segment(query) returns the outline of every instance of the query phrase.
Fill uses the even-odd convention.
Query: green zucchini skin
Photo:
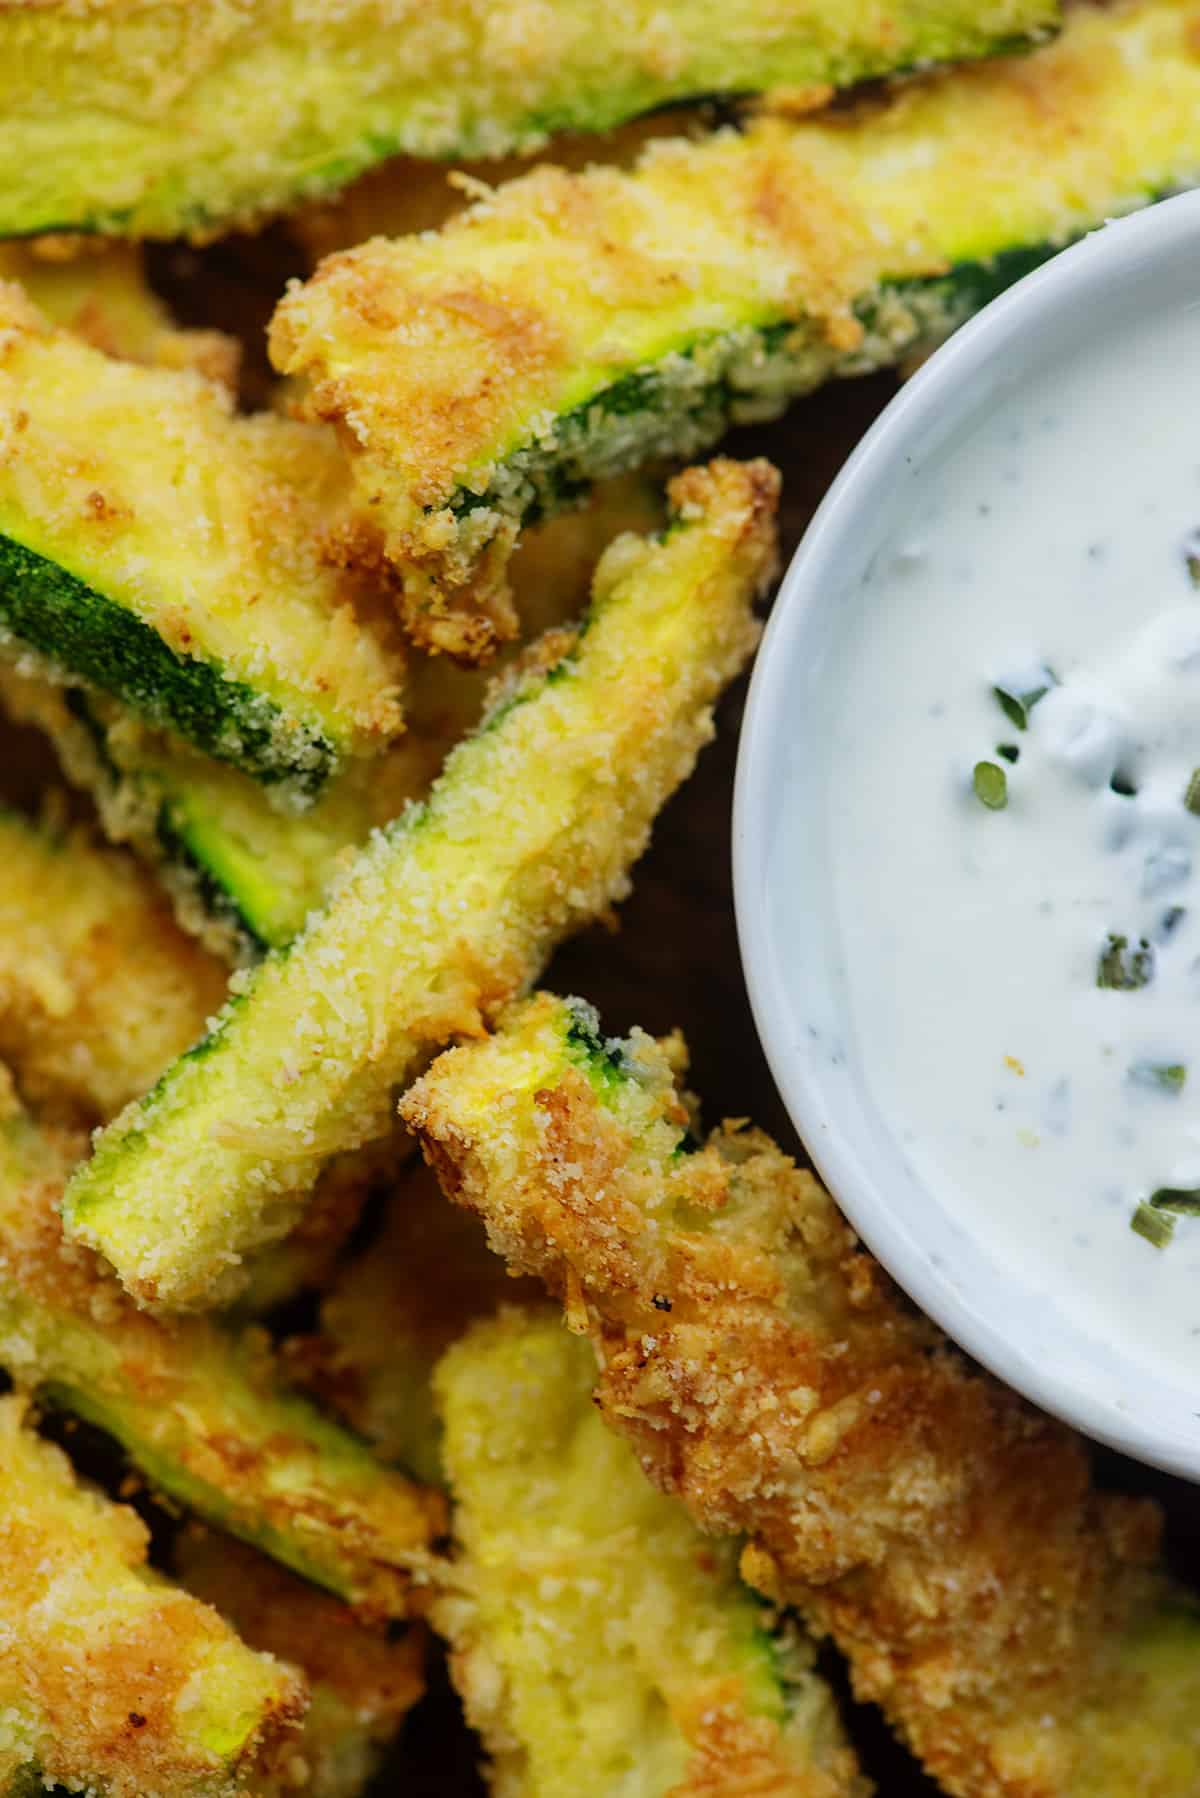
[[[680,475],[671,488],[678,518],[661,539],[618,538],[597,569],[592,612],[577,645],[550,670],[529,668],[477,732],[454,750],[428,797],[373,837],[298,938],[257,965],[201,1043],[174,1063],[151,1092],[104,1133],[63,1197],[67,1232],[99,1250],[143,1303],[167,1311],[209,1304],[234,1255],[279,1237],[297,1216],[330,1155],[387,1134],[396,1091],[428,1057],[432,1039],[454,1033],[523,985],[561,938],[627,890],[627,870],[646,842],[656,809],[686,774],[711,730],[710,709],[725,682],[743,665],[757,635],[750,606],[773,564],[777,477],[767,464],[718,463]]]
[[[731,0],[617,0],[557,0],[549,20],[522,0],[448,0],[431,20],[427,5],[380,7],[374,0],[350,0],[333,10],[295,0],[262,0],[253,8],[212,0],[202,7],[157,0],[131,10],[52,3],[0,10],[0,64],[12,73],[0,150],[0,236],[79,230],[135,237],[209,233],[335,190],[390,155],[478,159],[538,148],[556,131],[600,132],[651,110],[721,91],[752,94],[768,86],[837,87],[950,60],[989,56],[1040,40],[1059,24],[1059,0],[891,0],[881,25],[880,7],[846,0]],[[165,69],[180,72],[169,84],[146,73]]]
[[[264,784],[286,781],[290,788],[308,796],[318,791],[339,763],[339,746],[314,722],[289,717],[267,697],[228,675],[213,660],[179,654],[149,625],[57,564],[9,536],[0,536],[0,628],[10,639],[9,648],[24,644],[121,700],[153,722],[173,728],[206,753],[249,770]]]
[[[377,1463],[364,1444],[285,1385],[265,1335],[200,1317],[167,1327],[137,1310],[101,1268],[85,1257],[64,1258],[55,1204],[78,1147],[74,1139],[46,1136],[20,1115],[0,1126],[0,1362],[19,1389],[96,1426],[118,1442],[155,1488],[371,1615],[401,1615],[405,1609],[411,1557],[426,1545],[439,1515],[420,1488]]]
[[[540,168],[499,186],[425,235],[377,236],[328,256],[310,281],[290,288],[273,317],[268,346],[279,373],[308,380],[306,403],[317,418],[341,421],[357,485],[403,578],[406,621],[414,634],[507,633],[505,567],[521,526],[577,498],[595,481],[651,461],[701,454],[731,426],[764,420],[825,381],[868,373],[935,345],[1007,284],[1104,221],[1200,180],[1200,69],[1191,46],[1186,0],[1130,0],[1118,8],[1079,4],[1059,38],[1030,57],[940,73],[844,111],[798,119],[770,106],[744,130],[648,142],[633,167]]]
[[[549,1306],[509,1306],[476,1322],[444,1353],[433,1372],[467,1603],[457,1597],[434,1607],[433,1619],[453,1645],[452,1667],[495,1762],[497,1788],[545,1794],[571,1791],[580,1798],[655,1798],[662,1793],[737,1790],[866,1798],[832,1695],[801,1631],[740,1583],[736,1538],[702,1537],[678,1500],[650,1487],[628,1446],[614,1438],[592,1401],[597,1368],[588,1344],[570,1336]],[[538,1581],[543,1555],[576,1575]],[[672,1620],[665,1632],[644,1626],[655,1615]],[[724,1729],[708,1733],[718,1703]],[[747,1761],[757,1777],[746,1784]]]
[[[853,308],[864,338],[849,355],[823,343],[805,324],[788,321],[682,341],[671,357],[628,373],[556,421],[554,444],[515,451],[505,463],[502,482],[479,493],[460,486],[448,507],[462,521],[478,510],[516,511],[523,524],[536,524],[578,501],[595,483],[619,474],[630,465],[705,452],[733,427],[777,417],[791,402],[833,378],[867,374],[895,366],[906,354],[943,340],[1007,288],[1066,248],[1065,241],[1015,246],[987,260],[965,261],[936,278],[886,282]]]

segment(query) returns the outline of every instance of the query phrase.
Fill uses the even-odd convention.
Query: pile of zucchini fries
[[[1027,269],[1111,217],[1200,182],[1199,0],[241,0],[0,0],[0,700],[6,719],[0,795],[0,1798],[56,1789],[108,1798],[336,1798],[405,1790],[404,1732],[438,1637],[500,1798],[862,1798],[871,1790],[816,1649],[826,1639],[942,1790],[959,1798],[1193,1798],[1200,1789],[1200,1608],[1161,1566],[1155,1507],[1096,1490],[1085,1443],[980,1373],[898,1298],[812,1177],[748,1125],[703,1134],[681,1040],[608,1036],[588,1002],[535,989],[557,945],[622,900],[658,813],[711,737],[714,705],[750,659],[776,563],[777,471],[711,454],[729,427],[771,418],[823,381],[909,363]],[[147,278],[146,240],[206,240],[268,221],[294,267],[270,326],[271,403],[247,410],[239,373],[252,341],[179,322]],[[16,803],[32,727],[50,740],[63,779]],[[188,312],[205,317],[202,256]]]

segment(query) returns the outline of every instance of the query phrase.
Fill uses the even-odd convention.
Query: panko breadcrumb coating
[[[812,1649],[793,1624],[756,1599],[737,1578],[737,1546],[701,1536],[681,1505],[649,1487],[628,1447],[607,1431],[590,1401],[595,1359],[542,1305],[479,1323],[446,1353],[436,1372],[459,1551],[447,1591],[434,1605],[433,1620],[450,1640],[452,1674],[491,1757],[490,1786],[499,1798],[770,1798],[864,1798],[867,1789],[843,1734],[831,1692],[812,1665]]]
[[[186,1589],[214,1607],[249,1645],[297,1665],[307,1680],[310,1696],[301,1732],[275,1755],[275,1778],[260,1798],[359,1798],[403,1720],[424,1693],[424,1631],[417,1625],[396,1638],[368,1629],[343,1605],[242,1544],[191,1525],[177,1539],[172,1558],[173,1572]]]
[[[92,795],[107,835],[129,844],[153,864],[171,893],[182,925],[225,958],[245,960],[251,944],[280,948],[293,937],[372,830],[386,824],[427,793],[451,748],[478,723],[486,705],[487,679],[481,670],[458,667],[446,659],[417,656],[408,670],[405,733],[378,755],[356,760],[299,815],[278,808],[256,779],[204,755],[170,733],[154,730],[115,701],[0,664],[0,703],[13,720],[36,726],[50,737],[67,779]],[[647,479],[626,477],[595,489],[589,505],[527,533],[513,562],[514,599],[525,637],[576,618],[585,603],[597,560],[614,537],[627,529],[646,533],[662,524],[662,495]]]
[[[0,812],[0,1055],[13,1066],[27,1102],[88,1127],[109,1118],[151,1086],[165,1066],[197,1040],[225,998],[228,971],[178,928],[166,896],[131,858],[97,846],[83,826],[37,824],[15,813]]]
[[[459,653],[482,652],[511,626],[504,568],[520,523],[575,498],[591,481],[662,455],[696,456],[734,423],[763,419],[826,379],[892,364],[919,343],[938,340],[1002,286],[1059,246],[1113,216],[1200,178],[1200,72],[1192,0],[1139,0],[1121,7],[1074,6],[1060,40],[1031,55],[953,71],[905,87],[887,104],[795,121],[786,104],[747,131],[652,143],[633,172],[600,167],[574,173],[549,164],[483,195],[436,233],[366,242],[332,256],[281,301],[271,329],[271,357],[282,374],[307,380],[310,414],[336,423],[353,464],[360,497],[402,573],[408,628]]]
[[[0,235],[81,230],[139,237],[213,234],[338,188],[391,153],[428,157],[494,156],[543,144],[555,130],[598,131],[670,102],[720,91],[751,92],[779,82],[823,90],[921,64],[987,53],[1050,31],[1059,18],[1058,0],[435,0],[149,0],[7,0],[0,8],[0,66],[20,72],[6,101],[6,129],[0,145]]]
[[[932,1325],[912,1313],[844,1224],[827,1193],[761,1133],[729,1124],[694,1149],[669,1058],[645,1035],[604,1043],[588,1006],[541,994],[510,1011],[495,1037],[444,1053],[402,1103],[449,1195],[484,1218],[492,1245],[516,1271],[539,1274],[598,1352],[597,1402],[662,1490],[681,1496],[703,1528],[748,1535],[742,1571],[766,1593],[792,1601],[847,1654],[858,1695],[879,1702],[941,1785],[960,1798],[1184,1797],[1200,1789],[1200,1706],[1181,1732],[1179,1683],[1200,1684],[1200,1616],[1169,1591],[1154,1566],[1159,1521],[1154,1506],[1095,1492],[1083,1441],[965,1363]]]
[[[376,749],[400,731],[403,659],[394,643],[361,524],[352,527],[364,574],[344,570],[349,480],[332,433],[272,414],[236,416],[228,390],[188,369],[153,368],[111,358],[67,330],[52,328],[17,285],[0,281],[0,638],[9,654],[31,650],[62,674],[115,694],[151,721],[177,729],[205,751],[310,794],[344,757]]]
[[[214,1610],[148,1571],[146,1528],[134,1512],[77,1481],[65,1454],[29,1430],[22,1400],[0,1397],[0,1786],[5,1792],[41,1790],[43,1785],[126,1798],[236,1798],[305,1709],[306,1689],[294,1670],[242,1644]]]
[[[475,1030],[533,979],[559,941],[622,897],[660,806],[687,775],[712,731],[712,705],[744,663],[758,635],[751,605],[774,569],[777,476],[769,464],[720,461],[677,477],[670,489],[674,519],[660,539],[618,538],[597,568],[592,607],[579,632],[544,638],[527,671],[502,690],[481,729],[454,751],[428,799],[375,838],[294,944],[253,969],[204,1042],[170,1069],[148,1097],[112,1123],[66,1190],[63,1213],[68,1234],[102,1253],[141,1303],[166,1309],[211,1304],[238,1276],[244,1253],[287,1232],[329,1157],[387,1132],[397,1090],[450,1037]]]
[[[354,1604],[367,1617],[405,1614],[413,1581],[424,1577],[444,1510],[440,1498],[379,1465],[360,1442],[313,1409],[283,1382],[267,1336],[200,1318],[164,1323],[139,1310],[89,1251],[64,1242],[57,1208],[66,1175],[82,1148],[77,1136],[37,1130],[19,1110],[0,1120],[0,1365],[15,1384],[83,1417],[115,1436],[150,1483]]]

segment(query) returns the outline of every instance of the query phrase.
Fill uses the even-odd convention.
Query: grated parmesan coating
[[[1057,0],[442,0],[202,0],[6,0],[0,8],[0,66],[20,72],[6,101],[6,130],[0,142],[0,235],[79,230],[168,237],[218,231],[335,189],[390,154],[479,157],[538,147],[556,129],[598,130],[690,95],[760,90],[770,83],[822,89],[917,64],[978,54],[1045,32],[1059,19]]]
[[[40,1790],[43,1785],[125,1798],[234,1798],[305,1709],[306,1689],[296,1672],[242,1644],[214,1610],[148,1571],[146,1529],[134,1512],[77,1481],[65,1455],[26,1427],[23,1400],[6,1396],[0,1404],[0,1789]]]
[[[56,1205],[80,1145],[77,1138],[40,1132],[19,1111],[0,1122],[0,1364],[18,1387],[77,1413],[115,1436],[151,1484],[339,1595],[369,1617],[405,1614],[414,1578],[422,1579],[442,1516],[441,1500],[377,1463],[363,1445],[309,1406],[283,1383],[266,1334],[197,1318],[165,1324],[140,1311],[88,1251],[64,1242]]]
[[[744,133],[724,130],[699,141],[653,141],[634,170],[540,168],[485,195],[434,234],[370,241],[332,256],[279,304],[270,338],[279,371],[306,380],[310,414],[335,422],[353,464],[361,501],[386,534],[387,553],[402,570],[409,628],[464,631],[461,653],[482,652],[510,627],[504,567],[521,520],[575,497],[588,482],[662,455],[694,456],[736,422],[766,418],[828,377],[893,364],[916,344],[943,336],[1007,278],[994,259],[1009,252],[1010,274],[1113,215],[1200,178],[1200,65],[1191,0],[1134,0],[1121,8],[1074,7],[1060,40],[1028,57],[958,70],[904,87],[887,103],[795,122],[785,105]]]
[[[761,1133],[728,1123],[693,1153],[669,1058],[645,1035],[605,1044],[588,1007],[542,994],[511,1009],[493,1038],[444,1053],[402,1104],[449,1196],[484,1218],[492,1245],[516,1272],[539,1274],[564,1305],[570,1327],[591,1337],[599,1364],[596,1400],[610,1426],[631,1440],[650,1479],[685,1502],[702,1528],[748,1535],[742,1573],[771,1596],[791,1601],[847,1655],[858,1696],[880,1703],[940,1784],[963,1798],[1182,1798],[1200,1788],[1200,1614],[1153,1569],[1159,1521],[1153,1505],[1097,1493],[1082,1440],[967,1364],[929,1323],[914,1314],[851,1235],[826,1192]]]
[[[253,1793],[259,1798],[360,1798],[406,1715],[423,1695],[425,1638],[419,1625],[395,1638],[366,1628],[346,1607],[241,1544],[192,1525],[175,1541],[173,1571],[185,1589],[215,1608],[250,1646],[297,1665],[307,1680],[310,1696],[301,1731],[282,1745],[273,1758],[274,1778]]]
[[[117,693],[129,706],[262,776],[312,786],[338,757],[378,746],[399,731],[403,662],[390,637],[360,526],[355,529],[362,575],[338,567],[349,495],[343,462],[331,433],[271,414],[236,417],[228,391],[190,369],[153,368],[111,358],[68,331],[52,329],[16,285],[0,282],[0,626],[9,645],[29,642],[63,671]],[[30,567],[42,568],[41,581],[73,582],[56,630],[41,616]],[[158,640],[153,678],[129,648],[134,635],[143,646]]]
[[[736,1543],[703,1537],[678,1503],[646,1483],[629,1448],[608,1432],[591,1402],[595,1358],[544,1307],[506,1310],[473,1328],[441,1359],[435,1376],[454,1502],[457,1558],[431,1618],[450,1640],[452,1676],[490,1754],[489,1784],[501,1798],[736,1798],[860,1798],[869,1788],[858,1774],[830,1693],[800,1632],[738,1581]]]
[[[68,1234],[103,1253],[139,1302],[168,1309],[212,1303],[245,1252],[288,1231],[328,1158],[378,1137],[388,1129],[397,1091],[450,1036],[473,1031],[536,975],[558,941],[623,897],[660,805],[687,775],[712,731],[712,706],[725,684],[744,665],[756,636],[751,603],[774,568],[777,476],[768,464],[720,461],[677,477],[671,489],[675,520],[660,541],[618,538],[597,569],[592,609],[577,640],[552,632],[524,680],[509,684],[480,730],[453,753],[427,801],[374,838],[294,944],[244,977],[211,1034],[99,1137],[94,1156],[73,1177],[63,1201]]]

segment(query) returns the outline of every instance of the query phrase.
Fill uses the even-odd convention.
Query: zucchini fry
[[[306,1677],[311,1695],[301,1732],[289,1746],[270,1798],[302,1793],[303,1798],[359,1798],[409,1710],[424,1694],[424,1635],[416,1626],[395,1641],[365,1628],[342,1603],[316,1590],[243,1545],[192,1526],[175,1541],[173,1570],[185,1589],[216,1609],[252,1647],[296,1664]]]
[[[109,836],[130,843],[165,874],[183,925],[228,959],[243,957],[247,946],[280,947],[293,937],[369,833],[399,815],[408,802],[424,797],[451,747],[477,724],[485,705],[486,679],[440,658],[417,657],[408,673],[405,734],[378,756],[354,762],[300,814],[278,810],[256,780],[195,750],[178,738],[150,729],[115,702],[0,666],[0,703],[15,720],[40,727],[50,735],[68,779],[92,795]],[[597,489],[588,509],[560,517],[527,535],[513,564],[516,606],[526,635],[563,623],[582,609],[599,553],[620,531],[657,529],[662,517],[661,494],[645,479],[627,478]]]
[[[848,1655],[859,1696],[878,1701],[945,1789],[961,1798],[1181,1798],[1200,1789],[1200,1620],[1152,1568],[1158,1521],[1153,1507],[1094,1492],[1084,1442],[963,1362],[932,1326],[910,1312],[848,1231],[826,1193],[760,1133],[728,1126],[694,1150],[668,1056],[645,1035],[604,1042],[590,1007],[541,994],[511,1010],[496,1037],[443,1054],[401,1106],[451,1196],[484,1218],[492,1244],[516,1271],[538,1273],[563,1302],[572,1328],[591,1335],[600,1365],[597,1399],[610,1424],[633,1441],[644,1469],[663,1490],[680,1495],[704,1529],[748,1534],[742,1572],[763,1591],[792,1602]]]
[[[329,560],[348,497],[345,470],[332,434],[272,415],[235,417],[228,392],[190,371],[144,367],[110,358],[66,331],[52,329],[16,285],[0,284],[0,637],[11,653],[32,649],[59,673],[111,692],[151,721],[172,727],[203,749],[302,795],[316,790],[341,759],[379,745],[399,729],[400,660],[366,612],[377,596]]]
[[[0,888],[0,1057],[9,1064],[24,1098],[43,1119],[89,1127],[106,1121],[152,1086],[164,1067],[199,1038],[227,994],[227,970],[178,927],[162,889],[131,857],[95,846],[83,826],[65,828],[0,811],[0,853],[7,876]],[[254,1259],[242,1309],[260,1312],[326,1280],[372,1186],[393,1170],[396,1161],[386,1143],[373,1152],[339,1158],[326,1169],[300,1225],[285,1243],[273,1244]]]
[[[455,750],[428,798],[374,838],[289,950],[268,956],[245,980],[207,1038],[169,1070],[142,1103],[111,1124],[66,1191],[63,1213],[69,1235],[101,1252],[140,1302],[170,1309],[210,1303],[246,1251],[286,1233],[330,1155],[375,1139],[388,1128],[396,1094],[441,1042],[474,1029],[528,983],[560,940],[623,896],[658,809],[689,772],[712,731],[712,704],[749,655],[756,635],[751,603],[774,567],[777,476],[768,464],[721,462],[680,475],[670,490],[675,519],[661,539],[618,538],[597,568],[592,607],[578,636],[550,632],[524,676],[512,679],[478,732]]]
[[[83,827],[59,827],[0,810],[0,1058],[14,1066],[25,1100],[67,1120],[93,1126],[148,1090],[165,1066],[203,1035],[206,1022],[224,1001],[228,972],[179,929],[164,896],[131,859],[93,845]]]
[[[492,1757],[492,1789],[531,1798],[672,1798],[736,1792],[829,1798],[865,1793],[829,1691],[812,1666],[812,1650],[795,1628],[740,1584],[737,1543],[706,1540],[678,1504],[646,1483],[629,1448],[608,1432],[590,1401],[596,1359],[545,1310],[510,1310],[474,1328],[446,1354],[435,1373],[461,1554],[450,1589],[433,1605],[433,1622],[450,1638],[454,1679]]]
[[[148,1571],[146,1530],[134,1512],[78,1482],[64,1454],[25,1427],[23,1401],[13,1396],[0,1399],[0,1784],[4,1794],[33,1793],[52,1785],[119,1798],[235,1798],[281,1735],[296,1723],[306,1704],[303,1682],[292,1670],[242,1644],[215,1611]]]
[[[440,1519],[440,1500],[378,1464],[365,1448],[283,1385],[263,1332],[236,1333],[202,1318],[166,1326],[137,1309],[87,1252],[64,1243],[56,1207],[79,1145],[77,1138],[46,1135],[17,1112],[0,1124],[0,1362],[17,1386],[88,1420],[114,1436],[153,1485],[214,1523],[242,1537],[370,1616],[404,1614],[413,1573],[422,1574]]]
[[[652,457],[693,455],[732,423],[769,417],[823,380],[892,364],[915,345],[946,334],[1007,282],[1105,219],[1200,178],[1200,73],[1191,0],[1135,0],[1131,6],[1073,9],[1061,40],[1029,58],[958,71],[905,88],[886,105],[811,120],[765,119],[748,132],[651,145],[634,172],[597,168],[578,175],[545,166],[489,195],[433,236],[366,243],[329,259],[280,303],[270,337],[279,371],[308,379],[310,412],[336,422],[353,460],[360,494],[404,572],[403,616],[412,635],[458,654],[484,653],[511,627],[503,567],[520,524],[577,497],[593,481]]]
[[[68,230],[165,237],[220,231],[336,188],[388,155],[493,156],[542,144],[556,130],[596,131],[689,95],[760,90],[766,85],[842,85],[917,64],[990,52],[1044,34],[1059,18],[1056,0],[741,0],[447,0],[432,8],[422,0],[347,0],[335,7],[298,0],[262,0],[251,8],[232,0],[148,0],[134,11],[102,1],[44,0],[0,7],[0,65],[11,72],[0,144],[0,236]]]
[[[503,1300],[532,1295],[533,1282],[516,1285],[488,1247],[479,1223],[445,1202],[433,1175],[418,1158],[396,1184],[380,1234],[363,1253],[345,1267],[320,1305],[320,1334],[291,1340],[286,1346],[287,1366],[298,1382],[312,1389],[374,1447],[378,1455],[433,1486],[446,1485],[441,1449],[441,1427],[434,1401],[431,1375],[440,1356],[475,1318],[494,1311]]]
[[[221,331],[186,329],[177,326],[164,302],[155,294],[147,281],[142,253],[138,246],[114,244],[67,258],[47,256],[46,251],[11,242],[0,244],[0,280],[18,283],[46,318],[109,356],[163,368],[188,368],[234,392],[237,386],[242,351],[237,340]]]

